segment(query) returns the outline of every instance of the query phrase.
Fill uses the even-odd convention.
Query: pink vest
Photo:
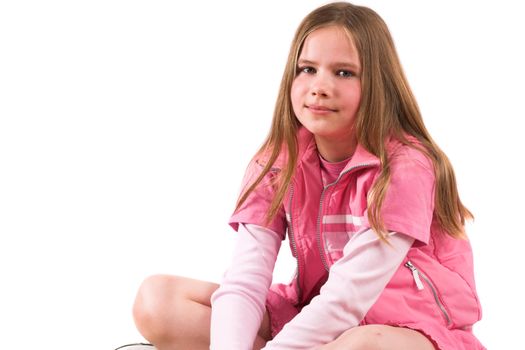
[[[473,350],[477,342],[471,332],[471,326],[481,318],[481,309],[475,289],[471,248],[468,241],[454,239],[442,232],[433,215],[434,203],[434,175],[432,163],[425,155],[413,148],[394,141],[389,144],[391,179],[381,212],[386,230],[403,233],[416,239],[415,243],[377,301],[362,320],[362,324],[382,324],[403,325],[417,329],[421,323],[433,323],[443,330],[458,330],[465,334],[467,344],[471,341],[466,338],[472,337]],[[272,291],[290,301],[299,311],[315,296],[326,281],[330,266],[342,256],[343,248],[353,234],[369,228],[367,217],[367,195],[380,171],[380,160],[360,146],[335,183],[323,187],[318,155],[313,136],[302,127],[299,131],[299,159],[297,169],[280,213],[272,223],[265,225],[264,219],[267,208],[273,197],[273,189],[271,185],[260,186],[231,218],[230,222],[235,229],[237,223],[251,223],[267,227],[284,235],[288,232],[292,253],[297,261],[297,274],[289,285],[280,284],[272,286]],[[253,181],[262,168],[256,161],[248,167],[245,183]],[[267,176],[276,176],[277,168]]]

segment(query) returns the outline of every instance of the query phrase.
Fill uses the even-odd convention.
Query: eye
[[[313,67],[309,66],[304,66],[302,67],[298,67],[298,73],[301,73],[312,74],[316,73],[316,71]]]
[[[348,70],[338,70],[336,73],[337,76],[344,78],[349,78],[354,76],[356,75],[352,72]]]

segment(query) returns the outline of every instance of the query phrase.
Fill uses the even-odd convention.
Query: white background
[[[134,327],[130,309],[142,278],[155,273],[177,274],[218,282],[228,264],[234,236],[226,223],[232,211],[246,164],[266,136],[290,41],[300,20],[323,1],[202,1],[183,4],[177,1],[31,1],[0,1],[0,348],[5,349],[108,349],[142,339]],[[513,1],[364,1],[360,3],[374,8],[389,24],[405,69],[431,133],[454,164],[463,201],[477,216],[469,231],[475,252],[476,277],[485,315],[474,331],[489,349],[507,349],[521,347],[524,309],[522,276],[524,241],[523,209],[524,91],[523,13]],[[281,256],[276,280],[287,281],[294,268],[292,261]]]

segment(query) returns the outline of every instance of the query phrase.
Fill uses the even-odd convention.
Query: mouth
[[[325,106],[319,105],[305,105],[306,108],[315,113],[323,113],[336,112],[337,110]]]

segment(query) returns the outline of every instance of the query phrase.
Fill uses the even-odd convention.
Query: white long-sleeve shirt
[[[260,327],[265,310],[266,296],[272,280],[272,275],[276,259],[281,243],[281,239],[277,233],[256,225],[240,225],[239,228],[231,266],[227,271],[219,288],[212,296],[211,339],[210,349],[223,350],[237,350],[252,349],[255,338]]]
[[[328,279],[318,295],[268,343],[264,349],[272,350],[291,349],[311,349],[328,343],[334,340],[345,331],[358,325],[366,313],[377,299],[414,242],[414,238],[398,233],[390,233],[389,238],[390,245],[383,243],[371,229],[354,236],[345,246],[342,258],[331,267]],[[273,270],[281,242],[281,237],[273,231],[256,225],[240,225],[233,261],[220,287],[212,296],[211,342],[210,350],[238,350],[251,349],[260,326],[265,309],[266,296],[271,283]]]

